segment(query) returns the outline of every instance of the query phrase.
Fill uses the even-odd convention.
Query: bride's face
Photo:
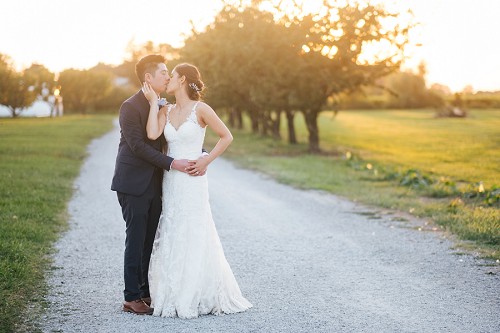
[[[182,88],[182,86],[185,80],[184,76],[180,77],[178,73],[174,70],[172,73],[171,79],[170,80],[167,86],[167,90],[166,90],[168,94],[175,94],[176,91]]]

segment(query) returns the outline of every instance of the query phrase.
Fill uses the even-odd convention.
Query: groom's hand
[[[179,160],[174,160],[171,165],[171,169],[173,169],[182,172],[187,173],[189,169],[193,163],[189,161],[186,159],[181,159]]]

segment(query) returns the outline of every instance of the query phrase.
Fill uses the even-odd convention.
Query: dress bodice
[[[206,128],[200,126],[197,119],[196,108],[198,104],[196,101],[191,112],[184,122],[176,129],[172,124],[170,120],[170,113],[173,106],[169,106],[167,113],[167,122],[164,131],[164,135],[168,143],[168,151],[167,155],[177,159],[197,159],[201,154]]]

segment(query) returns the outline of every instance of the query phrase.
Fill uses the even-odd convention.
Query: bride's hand
[[[142,90],[145,96],[148,100],[151,105],[151,103],[155,103],[158,101],[158,97],[157,93],[153,90],[150,84],[146,82],[144,82],[143,85]]]
[[[191,160],[188,162],[192,163],[187,169],[187,173],[192,176],[201,176],[205,175],[208,167],[209,161],[205,157],[207,156],[203,156],[196,160]]]

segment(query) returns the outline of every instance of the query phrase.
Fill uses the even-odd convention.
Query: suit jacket
[[[136,94],[132,96],[121,105],[119,115],[120,132],[121,134],[111,190],[138,196],[144,194],[153,176],[155,169],[159,169],[170,170],[170,166],[174,159],[161,152],[163,145],[166,145],[166,140],[162,134],[157,140],[148,140],[146,129],[150,106],[148,100],[140,89]]]

